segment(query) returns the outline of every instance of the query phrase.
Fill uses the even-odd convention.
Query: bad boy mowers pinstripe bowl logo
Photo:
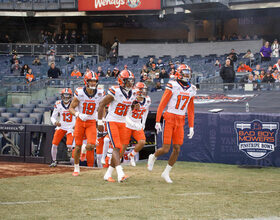
[[[279,126],[279,122],[262,122],[258,120],[255,120],[251,122],[235,122],[234,126],[237,133],[237,143],[240,151],[242,151],[249,157],[253,159],[262,159],[275,150],[275,148],[277,145],[277,137]]]
[[[127,0],[127,4],[129,7],[134,8],[138,7],[141,3],[141,1],[139,0]]]

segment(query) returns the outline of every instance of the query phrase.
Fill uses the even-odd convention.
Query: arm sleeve
[[[58,112],[56,107],[55,105],[54,110],[51,117],[51,121],[53,125],[54,125],[57,120]]]
[[[163,112],[164,108],[165,108],[169,101],[172,96],[172,91],[168,89],[166,89],[163,95],[157,111],[156,120],[156,122],[160,122],[161,116]]]
[[[194,97],[192,97],[188,105],[188,110],[187,108],[188,114],[187,112],[188,116],[188,121],[189,127],[194,127]]]

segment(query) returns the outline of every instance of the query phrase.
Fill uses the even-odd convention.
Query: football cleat
[[[48,166],[51,167],[56,167],[58,163],[56,162],[58,161],[54,161]]]
[[[105,181],[110,182],[117,182],[111,177],[106,178],[108,179],[104,179]]]
[[[135,161],[135,157],[130,153],[128,156],[128,157],[130,160],[130,162],[131,166],[135,167],[136,165]]]
[[[121,177],[118,177],[118,181],[119,183],[124,182],[130,177],[126,175],[125,175]]]
[[[161,174],[161,177],[168,183],[172,183],[174,182],[170,179],[169,174],[168,174],[164,172]]]
[[[73,171],[72,176],[79,176],[79,172],[74,172]]]

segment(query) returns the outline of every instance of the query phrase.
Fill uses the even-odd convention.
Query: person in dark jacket
[[[61,72],[59,68],[55,67],[55,65],[56,64],[52,63],[49,70],[48,71],[48,77],[51,78],[58,78],[61,74]]]
[[[229,59],[227,59],[225,65],[221,68],[220,73],[220,75],[223,81],[223,83],[234,83],[235,79],[235,72],[232,66],[231,65],[231,60]],[[230,90],[232,89],[234,85],[228,85],[228,89]]]
[[[117,59],[118,57],[115,49],[114,49],[110,51],[109,56],[110,63],[111,65],[115,65],[117,63]]]
[[[262,83],[274,83],[275,81],[274,77],[272,76],[271,72],[267,72],[263,79],[262,78]]]

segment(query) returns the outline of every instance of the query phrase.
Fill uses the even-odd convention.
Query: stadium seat
[[[22,121],[23,124],[36,124],[37,121],[36,118],[35,118],[29,117],[31,118],[23,118]]]
[[[20,111],[22,113],[32,113],[33,112],[33,108],[21,108]]]
[[[13,113],[7,112],[3,112],[5,113],[1,113],[1,117],[10,118],[8,117],[12,117],[15,115]]]
[[[0,123],[5,123],[7,120],[7,118],[1,117],[0,118]]]
[[[37,113],[44,113],[45,112],[45,108],[34,108],[34,111],[32,112]]]
[[[16,113],[16,115],[15,113],[16,117],[21,118],[25,118],[29,116],[29,114],[27,113]]]
[[[22,108],[23,104],[13,104],[12,106],[16,108]]]
[[[36,106],[36,104],[30,104],[32,103],[28,104],[24,104],[23,107],[24,108],[35,108]]]
[[[36,118],[37,122],[37,124],[41,124],[42,122],[43,114],[41,113],[30,113],[29,117],[32,118]]]
[[[20,118],[15,117],[12,117],[8,118],[8,121],[11,121],[15,123],[21,123],[22,121],[22,119]]]
[[[6,112],[6,108],[4,107],[0,107],[0,113]]]
[[[41,103],[41,100],[33,100],[29,103],[34,104],[36,104],[37,105]]]
[[[20,110],[19,108],[13,107],[9,107],[11,108],[7,108],[6,111],[14,114],[18,113]]]

